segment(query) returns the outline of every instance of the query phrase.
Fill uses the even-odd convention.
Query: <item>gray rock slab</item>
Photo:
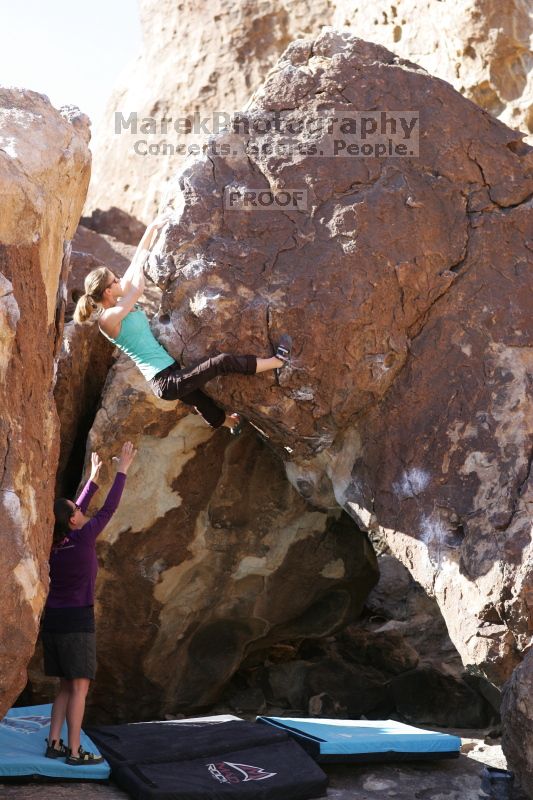
[[[461,755],[458,759],[431,763],[414,762],[409,765],[400,763],[390,764],[377,764],[373,766],[333,765],[327,769],[330,780],[327,800],[385,800],[390,797],[396,800],[479,800],[480,794],[482,764]]]

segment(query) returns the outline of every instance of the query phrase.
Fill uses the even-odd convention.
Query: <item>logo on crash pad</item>
[[[227,762],[222,762],[212,763],[207,765],[209,771],[213,778],[222,783],[235,784],[255,780],[264,780],[273,777],[276,773],[266,772],[263,768],[250,765]]]
[[[19,733],[29,734],[37,732],[50,724],[50,716],[32,715],[31,716],[7,717],[0,721],[0,725]]]

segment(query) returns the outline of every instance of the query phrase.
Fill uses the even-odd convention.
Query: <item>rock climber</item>
[[[268,358],[260,358],[253,355],[237,355],[225,353],[203,360],[193,366],[184,368],[172,358],[154,336],[145,313],[137,304],[145,286],[143,267],[159,231],[169,222],[168,216],[161,215],[147,227],[130,265],[121,279],[117,278],[111,270],[104,266],[94,269],[86,276],[84,284],[85,292],[78,300],[74,314],[74,321],[80,324],[91,319],[96,311],[100,332],[135,362],[157,397],[171,401],[178,399],[197,410],[212,428],[226,426],[235,434],[240,433],[242,421],[237,413],[228,414],[200,389],[206,382],[217,376],[235,373],[250,375],[281,368],[290,361],[292,338],[286,334],[281,335],[275,355]]]

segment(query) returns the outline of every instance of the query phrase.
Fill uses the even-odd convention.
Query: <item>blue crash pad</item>
[[[45,778],[84,780],[107,780],[110,774],[108,762],[91,766],[68,766],[63,759],[49,759],[44,756],[46,744],[45,739],[49,732],[51,704],[12,708],[0,722],[0,778],[9,778],[39,776]],[[84,749],[93,752],[97,750],[90,738],[81,731],[81,744]],[[62,739],[67,740],[66,724],[62,730]]]
[[[289,718],[259,716],[256,721],[284,729],[300,743],[319,762],[362,761],[453,758],[459,755],[461,740],[456,736],[421,729],[393,720],[385,721]]]

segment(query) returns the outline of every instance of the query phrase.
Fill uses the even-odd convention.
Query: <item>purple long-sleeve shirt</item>
[[[96,578],[98,567],[95,544],[97,537],[102,531],[118,507],[127,476],[119,471],[102,507],[82,528],[70,531],[64,540],[57,546],[52,549],[50,557],[50,588],[46,604],[47,608],[71,608],[93,605]],[[90,500],[99,487],[89,479],[76,502],[85,515]]]

